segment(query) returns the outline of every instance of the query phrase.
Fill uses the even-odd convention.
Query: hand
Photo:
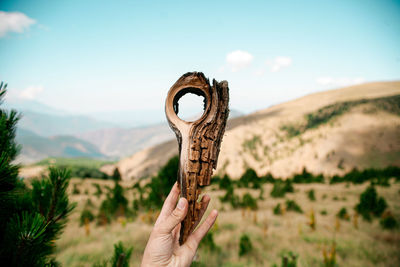
[[[180,247],[179,241],[181,222],[186,216],[188,208],[188,201],[184,198],[180,198],[176,206],[180,191],[176,182],[164,203],[163,207],[151,233],[150,237],[145,249],[141,265],[142,267],[155,266],[190,266],[197,250],[199,243],[213,225],[219,213],[214,209],[204,222],[190,235],[185,243]],[[199,222],[207,208],[211,198],[205,194],[200,202],[202,203],[199,215],[199,219],[195,224],[195,228]]]

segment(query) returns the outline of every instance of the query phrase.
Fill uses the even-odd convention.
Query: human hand
[[[152,231],[144,252],[141,267],[160,266],[177,266],[182,267],[191,265],[199,244],[202,239],[213,225],[219,213],[215,210],[212,211],[204,222],[190,235],[185,243],[180,247],[179,241],[181,222],[186,216],[188,208],[188,201],[184,198],[180,198],[176,206],[180,191],[176,182],[164,203],[161,211]],[[201,201],[201,207],[198,220],[195,224],[195,228],[199,222],[207,208],[211,198],[207,195],[204,195]]]

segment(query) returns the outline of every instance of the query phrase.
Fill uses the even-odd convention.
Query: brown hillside
[[[312,172],[330,175],[347,171],[355,167],[361,168],[372,167],[383,167],[391,164],[400,166],[400,96],[400,82],[375,82],[313,94],[259,111],[249,115],[232,119],[228,123],[228,127],[221,148],[217,173],[227,173],[233,177],[239,177],[247,167],[254,168],[260,176],[270,171],[275,176],[286,177],[301,171],[304,167]],[[177,142],[173,140],[141,151],[128,158],[122,160],[114,166],[104,166],[102,170],[110,172],[116,165],[120,170],[124,179],[141,178],[155,173],[169,158],[177,153]]]

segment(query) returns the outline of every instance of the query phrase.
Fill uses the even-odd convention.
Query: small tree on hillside
[[[378,217],[381,216],[387,207],[387,203],[383,197],[378,197],[378,195],[374,186],[370,185],[360,196],[360,201],[358,205],[357,203],[356,209],[358,213],[362,215],[364,219],[369,220],[371,220],[371,215]]]
[[[112,177],[113,180],[116,181],[121,181],[121,175],[118,168],[116,167],[114,170]]]
[[[166,165],[162,167],[157,176],[153,177],[150,182],[146,185],[146,189],[150,191],[149,192],[147,199],[143,201],[146,208],[157,209],[161,208],[164,201],[172,187],[176,181],[178,172],[179,164],[179,160],[178,156],[174,156],[168,161]]]

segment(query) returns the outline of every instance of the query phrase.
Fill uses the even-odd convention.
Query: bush
[[[164,201],[172,187],[177,179],[179,164],[179,159],[177,155],[168,161],[166,165],[161,168],[157,176],[151,178],[151,182],[146,185],[146,190],[148,190],[148,195],[147,199],[143,199],[143,205],[148,209],[160,209],[162,206]]]
[[[99,211],[97,218],[98,220],[98,224],[103,225],[111,222],[111,218],[118,216],[123,216],[128,215],[128,202],[124,195],[124,190],[115,179],[114,188],[108,193],[106,199],[102,202],[100,206]]]
[[[303,212],[300,206],[293,200],[286,200],[286,210],[288,211],[292,211],[300,213],[304,213]]]
[[[233,186],[233,184],[230,178],[226,173],[221,180],[220,178],[219,185],[219,189],[222,190],[227,190],[225,189],[229,188]]]
[[[107,266],[116,267],[129,267],[129,261],[132,253],[133,247],[125,248],[122,242],[117,242],[119,243],[114,244],[114,251],[113,255],[110,259],[99,262],[93,264],[93,267],[109,267]]]
[[[398,223],[395,218],[390,212],[386,212],[382,217],[380,221],[380,224],[382,228],[391,230],[397,228],[398,228]]]
[[[273,212],[275,215],[281,215],[282,213],[281,204],[279,203],[274,207]]]
[[[102,172],[98,169],[96,167],[80,166],[76,165],[72,166],[68,165],[59,165],[60,168],[68,168],[71,172],[71,177],[86,178],[91,178],[108,179],[109,177],[108,175]]]
[[[358,213],[362,215],[365,220],[371,220],[371,215],[378,217],[381,216],[384,211],[387,208],[387,204],[383,197],[378,197],[375,187],[374,188],[371,184],[360,196],[360,200],[359,204],[356,205],[356,209]]]
[[[253,247],[250,239],[248,235],[244,234],[242,234],[241,238],[240,236],[239,249],[239,255],[240,257],[248,254],[253,250]]]
[[[239,178],[238,185],[241,187],[245,187],[249,188],[251,187],[256,189],[260,188],[260,182],[259,177],[258,177],[256,172],[252,168],[248,168],[250,169],[247,169],[240,179]]]
[[[323,175],[314,176],[312,173],[308,172],[306,168],[304,167],[302,172],[301,174],[297,174],[293,176],[293,182],[296,183],[322,183],[324,182],[324,178]]]
[[[96,183],[93,184],[93,185],[96,189],[96,193],[95,191],[94,195],[99,198],[102,194],[103,193],[100,185]]]
[[[263,183],[274,183],[275,181],[275,179],[271,173],[267,173],[266,175],[259,178],[262,184]]]
[[[371,183],[375,185],[386,186],[390,186],[389,181],[390,178],[395,178],[396,180],[400,180],[400,168],[395,166],[389,166],[383,169],[375,169],[371,168],[360,171],[356,168],[355,168],[349,172],[342,176],[335,175],[331,178],[330,182],[331,184],[343,182],[351,182],[355,184],[359,184],[363,183],[367,181],[371,181]]]
[[[257,201],[252,197],[250,193],[247,193],[243,196],[241,206],[246,208],[250,208],[252,210],[257,210],[258,206],[257,205]]]
[[[344,207],[342,207],[339,211],[336,216],[341,219],[344,220],[349,220],[350,218],[350,217],[348,213],[346,208]]]
[[[121,175],[118,168],[116,167],[114,170],[112,177],[113,180],[116,181],[121,181]]]
[[[78,189],[77,184],[74,184],[73,187],[72,194],[75,195],[79,195],[80,194],[80,190]]]
[[[120,242],[114,245],[114,253],[112,258],[111,259],[111,266],[114,267],[129,267],[129,260],[131,256],[133,248],[132,247],[128,248],[124,247],[122,242]]]
[[[208,232],[200,244],[200,247],[209,250],[211,252],[216,252],[220,250],[220,249],[215,243],[213,238],[213,234],[212,232]]]
[[[275,182],[272,190],[270,194],[271,196],[275,198],[279,198],[284,197],[286,193],[290,192],[294,192],[294,189],[292,183],[292,182],[288,179],[284,181],[278,180]]]
[[[239,207],[241,205],[240,201],[239,196],[238,196],[234,194],[234,190],[233,186],[227,187],[225,195],[222,197],[220,197],[220,201],[223,202],[229,202],[234,209]]]
[[[296,267],[297,265],[297,254],[294,253],[290,251],[286,253],[284,253],[281,257],[281,261],[282,267]]]
[[[315,195],[314,189],[312,189],[308,191],[307,194],[308,197],[310,201],[314,201],[316,200]]]
[[[85,222],[92,222],[94,219],[95,218],[93,214],[90,210],[86,209],[84,209],[81,214],[80,219],[80,224],[81,226],[85,224]]]

